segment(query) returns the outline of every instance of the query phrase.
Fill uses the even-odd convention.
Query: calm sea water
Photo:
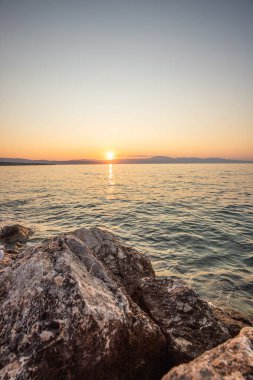
[[[183,278],[206,299],[222,306],[229,306],[243,311],[251,317],[253,313],[253,165],[221,164],[183,165],[129,165],[49,166],[0,167],[0,219],[1,224],[18,222],[34,228],[35,232],[31,240],[32,243],[60,232],[72,230],[81,226],[99,225],[108,228],[130,244],[148,255],[158,275],[165,275]]]

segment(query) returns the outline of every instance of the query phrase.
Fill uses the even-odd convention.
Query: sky
[[[245,0],[81,0],[0,0],[0,122],[1,134],[0,157],[19,157],[35,159],[59,159],[104,158],[106,151],[114,151],[117,158],[160,155],[253,159],[253,0]]]

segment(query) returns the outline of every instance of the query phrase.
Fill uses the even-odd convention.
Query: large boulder
[[[28,238],[32,231],[31,229],[21,225],[17,224],[13,225],[7,225],[3,227],[0,231],[0,240],[4,243],[8,244],[12,244],[20,242],[25,242]]]
[[[32,247],[28,247],[18,252],[12,249],[5,249],[4,256],[0,263],[0,379],[61,379],[112,380],[141,379],[157,380],[174,365],[189,361],[211,348],[230,338],[240,327],[245,325],[247,321],[239,318],[235,319],[199,298],[195,292],[181,281],[167,278],[156,278],[148,258],[125,244],[108,231],[95,228],[81,228],[69,234],[64,234]]]
[[[241,380],[249,380],[253,379],[253,327],[244,327],[237,337],[230,340],[209,351],[206,352],[198,358],[188,364],[184,364],[174,368],[167,373],[161,380]]]
[[[59,236],[34,247],[30,247],[18,255],[18,260],[12,262],[11,266],[5,268],[0,277],[0,379],[7,379],[84,379],[88,380],[105,379],[159,379],[165,371],[166,351],[165,339],[159,328],[128,296],[124,289],[115,282],[114,277],[83,241],[72,235]]]
[[[231,337],[227,327],[222,321],[217,318],[209,304],[205,301],[201,300],[196,292],[179,280],[167,278],[143,278],[139,284],[139,297],[138,304],[161,329],[167,339],[168,345],[168,349],[173,365],[181,363],[187,362],[197,357],[207,350],[212,348],[225,341]]]

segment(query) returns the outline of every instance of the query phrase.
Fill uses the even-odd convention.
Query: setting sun
[[[106,153],[106,159],[111,161],[112,160],[113,160],[115,156],[114,152],[110,151]]]

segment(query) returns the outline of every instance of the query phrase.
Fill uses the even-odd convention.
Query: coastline
[[[237,335],[243,328],[253,323],[237,313],[223,311],[199,298],[198,294],[180,280],[156,277],[148,259],[133,248],[125,244],[108,231],[97,228],[81,228],[67,234],[63,234],[29,247],[24,245],[32,231],[20,226],[1,232],[2,240],[6,246],[4,260],[0,274],[1,288],[1,365],[0,374],[4,376],[20,376],[25,379],[32,375],[38,378],[50,378],[77,379],[81,378],[92,379],[101,378],[108,379],[159,379],[169,370],[178,365],[194,360]],[[242,341],[249,332],[243,330]]]

